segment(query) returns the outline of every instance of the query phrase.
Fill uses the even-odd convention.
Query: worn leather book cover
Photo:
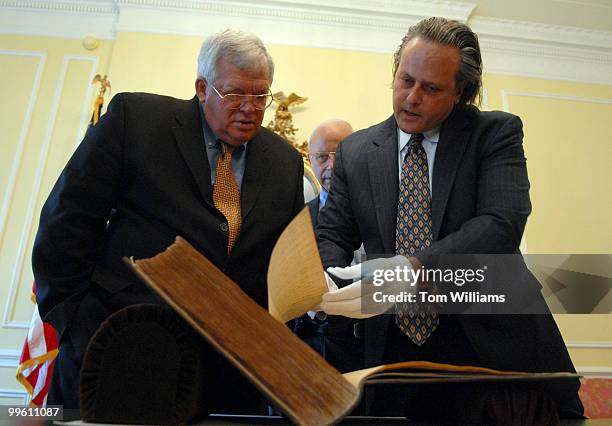
[[[410,361],[360,370],[342,375],[289,330],[283,321],[299,316],[318,304],[321,296],[327,290],[307,208],[285,230],[273,252],[268,278],[270,313],[253,301],[236,284],[186,241],[180,237],[165,251],[150,259],[128,261],[141,278],[214,347],[244,373],[254,384],[264,394],[295,423],[306,425],[321,425],[336,423],[358,403],[362,387],[366,384],[397,383],[415,383],[523,380],[533,380],[578,377],[570,373],[535,373],[507,372],[478,367],[445,365],[422,361]]]

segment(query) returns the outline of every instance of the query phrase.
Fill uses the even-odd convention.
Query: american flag
[[[17,380],[25,387],[31,397],[30,404],[33,406],[42,407],[46,405],[47,396],[52,373],[54,365],[58,352],[58,344],[56,331],[51,325],[42,321],[37,306],[35,306],[34,312],[32,317],[28,334],[23,346],[16,375]],[[33,283],[31,300],[36,305],[36,283]]]

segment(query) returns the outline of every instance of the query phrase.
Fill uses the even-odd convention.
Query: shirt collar
[[[328,198],[328,193],[322,186],[319,195],[319,199],[321,206],[324,206],[326,204],[327,196]]]
[[[398,133],[399,153],[406,147],[410,140],[412,135],[403,131],[398,127]],[[438,143],[439,139],[440,131],[440,127],[436,128],[425,132],[423,132],[424,137],[424,141],[427,141],[431,143]]]

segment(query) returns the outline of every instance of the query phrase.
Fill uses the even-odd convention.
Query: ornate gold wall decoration
[[[103,97],[105,94],[107,89],[110,89],[111,87],[110,81],[108,80],[107,75],[101,76],[100,74],[96,74],[93,79],[91,83],[91,84],[100,83],[100,87],[99,89],[98,96],[99,96]]]
[[[104,96],[107,90],[111,88],[111,84],[106,75],[102,77],[100,74],[96,74],[92,80],[91,84],[94,85],[97,83],[100,83],[98,94],[94,102],[92,116],[91,120],[90,125],[95,125],[98,121],[101,115],[104,102]]]
[[[294,145],[296,144],[295,138],[295,134],[298,128],[295,128],[292,122],[292,115],[289,109],[290,106],[295,105],[299,105],[305,102],[309,98],[305,97],[302,97],[292,92],[287,98],[282,90],[277,93],[273,94],[274,102],[277,106],[275,113],[274,119],[268,124],[268,128],[286,139]]]
[[[287,97],[282,90],[273,94],[273,101],[277,106],[275,112],[274,119],[268,123],[267,128],[271,130],[287,140],[293,146],[299,151],[303,158],[304,164],[304,174],[314,189],[315,193],[318,193],[320,189],[320,184],[316,178],[308,159],[308,142],[304,141],[300,143],[296,141],[295,134],[299,129],[294,126],[292,121],[293,117],[289,110],[290,106],[300,105],[305,102],[308,98],[299,96],[293,92]]]

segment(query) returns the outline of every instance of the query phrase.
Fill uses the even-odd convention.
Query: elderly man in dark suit
[[[334,177],[326,206],[319,216],[317,235],[322,261],[331,274],[343,279],[359,280],[361,267],[384,268],[391,263],[416,270],[436,267],[436,258],[446,254],[519,254],[519,246],[527,218],[531,210],[526,164],[522,144],[522,124],[518,117],[502,112],[481,112],[474,105],[481,88],[482,63],[477,37],[466,24],[441,18],[429,18],[410,28],[394,56],[393,77],[393,116],[381,123],[355,133],[340,144],[336,154]],[[324,295],[321,307],[327,313],[359,318],[369,317],[365,322],[365,366],[408,360],[426,360],[449,363],[481,365],[498,369],[532,371],[575,371],[555,322],[548,312],[542,315],[440,315],[433,305],[424,304],[407,308],[399,303],[393,307],[395,315],[373,315],[361,311],[360,281]],[[582,407],[577,394],[579,383],[575,378],[536,387],[527,386],[517,394],[496,395],[479,386],[457,387],[436,385],[416,387],[375,387],[366,391],[366,407],[370,415],[404,415],[417,420],[483,422],[483,408],[501,405],[507,414],[513,410],[503,402],[522,400],[545,411],[544,421],[560,416],[581,417]],[[513,283],[536,301],[542,301],[537,280],[523,267]],[[354,251],[362,242],[368,256],[395,255],[393,259],[372,259],[359,266],[347,267]],[[534,420],[534,416],[512,419],[519,422]]]
[[[337,119],[332,119],[323,122],[317,126],[310,136],[308,147],[308,157],[315,175],[321,186],[318,196],[307,203],[313,224],[316,228],[318,214],[325,204],[330,187],[331,181],[333,175],[334,161],[337,147],[340,142],[353,133],[353,129],[349,123],[343,120]]]
[[[261,126],[265,110],[272,100],[273,61],[260,39],[253,35],[233,30],[226,30],[207,39],[200,50],[194,99],[184,100],[144,93],[124,93],[116,95],[99,123],[89,131],[60,176],[43,208],[33,254],[33,265],[41,317],[52,324],[59,333],[60,347],[49,395],[49,404],[60,404],[67,408],[79,407],[79,371],[88,342],[102,321],[115,311],[132,304],[161,302],[124,264],[122,257],[147,258],[165,250],[179,234],[185,238],[263,307],[267,304],[266,272],[272,249],[282,230],[303,207],[303,164],[298,152],[285,141]],[[216,359],[222,367],[205,372],[220,378],[208,394],[221,404],[213,409],[229,412],[266,413],[267,406],[239,374],[220,359]],[[195,293],[194,298],[208,296]]]

